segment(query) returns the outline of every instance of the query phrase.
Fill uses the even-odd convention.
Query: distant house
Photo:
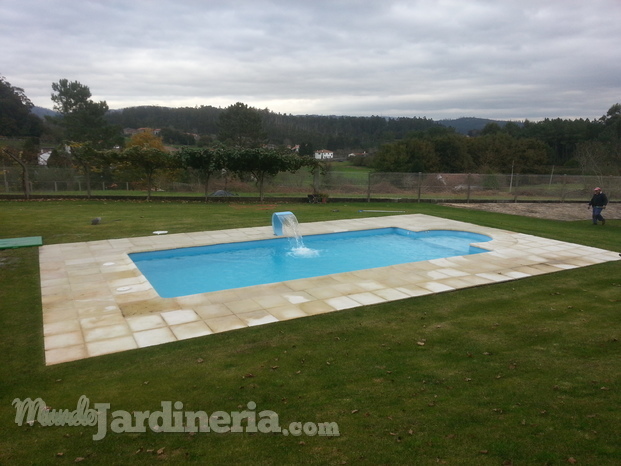
[[[130,137],[138,133],[138,130],[133,128],[124,128],[124,130],[123,131],[125,136],[129,136]]]
[[[334,157],[334,153],[335,152],[323,149],[315,151],[314,155],[315,159],[323,160],[324,159],[331,159]]]
[[[348,157],[356,157],[360,156],[361,157],[365,157],[367,154],[365,150],[364,152],[354,153],[352,153],[348,154]]]
[[[47,166],[47,163],[52,153],[51,149],[46,151],[42,151],[38,156],[38,164],[42,166]]]
[[[159,135],[160,131],[160,129],[156,129],[145,127],[143,128],[139,128],[137,129],[137,133],[141,133],[143,132],[150,133],[156,136]]]

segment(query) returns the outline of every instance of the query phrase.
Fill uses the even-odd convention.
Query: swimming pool
[[[333,274],[441,258],[488,252],[471,244],[491,241],[489,236],[470,232],[449,230],[435,230],[416,232],[405,229],[388,227],[376,229],[312,235],[302,238],[280,238],[146,252],[128,254],[131,259],[161,297],[170,298],[196,294]]]
[[[430,230],[450,230],[476,232],[492,238],[489,242],[475,245],[489,249],[489,253],[418,262],[269,284],[169,298],[161,298],[128,255],[132,253],[196,247],[226,243],[274,239],[274,229],[266,226],[167,234],[73,243],[44,245],[39,250],[39,257],[46,364],[50,365],[255,326],[335,312],[370,305],[531,277],[620,260],[618,251],[611,251],[421,214],[406,214],[313,222],[301,224],[305,235],[397,227],[413,231]]]

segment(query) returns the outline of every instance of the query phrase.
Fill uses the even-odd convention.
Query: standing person
[[[592,208],[592,220],[594,225],[597,225],[598,219],[604,225],[606,221],[601,214],[602,211],[606,206],[608,202],[607,196],[602,192],[601,188],[598,187],[594,188],[594,193],[589,203],[588,208]]]

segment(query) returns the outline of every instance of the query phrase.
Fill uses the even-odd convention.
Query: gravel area
[[[587,210],[587,201],[583,203],[449,203],[444,205],[455,207],[465,208],[516,215],[567,221],[586,220],[590,220],[591,216],[590,210]],[[621,204],[609,204],[602,214],[607,219],[621,219]]]

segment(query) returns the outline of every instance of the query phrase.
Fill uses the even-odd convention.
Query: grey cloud
[[[594,0],[588,3],[576,0],[443,1],[423,0],[372,2],[361,0],[305,1],[266,0],[252,1],[117,1],[19,0],[4,7],[0,23],[0,42],[6,45],[0,58],[0,71],[12,84],[23,88],[35,104],[50,107],[51,83],[63,77],[89,86],[96,99],[105,100],[114,108],[140,104],[179,105],[229,105],[238,101],[284,113],[302,113],[444,117],[475,116],[514,119],[553,117],[598,117],[620,99],[621,62],[617,58],[621,32],[618,27],[621,5],[617,0]]]

